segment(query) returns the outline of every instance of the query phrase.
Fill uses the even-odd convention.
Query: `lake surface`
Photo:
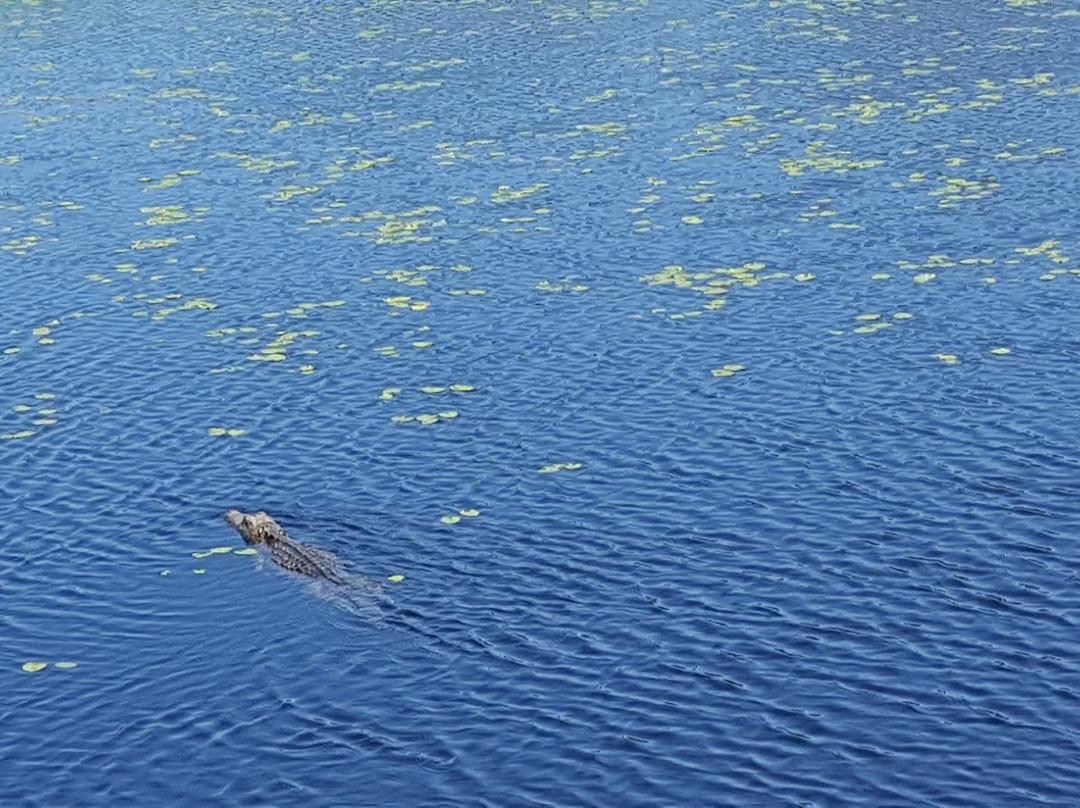
[[[0,1],[0,742],[0,802],[6,805],[1070,805],[1080,800],[1080,223],[1080,7],[1050,0],[677,3],[643,2],[93,3]],[[226,508],[269,511],[298,539],[332,551],[394,600],[346,603],[257,557],[215,551],[243,545],[221,518]]]

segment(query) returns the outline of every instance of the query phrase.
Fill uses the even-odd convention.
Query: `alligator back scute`
[[[315,578],[322,577],[336,584],[343,585],[347,582],[340,574],[340,566],[335,556],[319,548],[290,541],[270,546],[271,559],[278,565],[293,572]]]

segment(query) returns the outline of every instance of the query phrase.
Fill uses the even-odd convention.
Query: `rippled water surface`
[[[544,805],[1070,805],[1080,800],[1080,679],[1077,565],[1080,560],[1080,267],[1079,263],[1080,7],[1067,0],[639,2],[15,2],[0,2],[0,726],[0,800],[3,804]],[[220,516],[227,507],[272,512],[296,539],[320,546],[381,584],[393,603],[316,588],[259,557],[208,550],[242,545]]]

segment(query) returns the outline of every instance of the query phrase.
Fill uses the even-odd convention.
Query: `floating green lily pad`
[[[736,363],[729,363],[717,369],[713,369],[711,373],[713,377],[722,378],[730,377],[739,372],[746,370],[746,366]]]
[[[255,555],[258,553],[257,549],[248,547],[234,550],[233,553],[235,555]]]
[[[54,663],[55,667],[62,669],[72,669],[78,666],[78,663],[73,661],[59,661]]]
[[[48,663],[44,661],[30,661],[23,663],[21,667],[23,671],[30,673],[35,673],[42,670],[47,667]]]
[[[400,574],[396,574],[388,576],[387,580],[392,583],[399,583],[404,580],[405,580],[405,576]]]
[[[0,436],[3,439],[22,439],[30,437],[37,434],[36,430],[23,430],[13,433],[6,433]]]
[[[570,471],[579,470],[584,466],[580,463],[572,462],[570,463],[561,463],[549,464],[539,469],[539,473],[552,473],[560,471]]]

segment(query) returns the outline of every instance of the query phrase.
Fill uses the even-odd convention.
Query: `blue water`
[[[0,803],[7,805],[1070,805],[1080,800],[1080,373],[1079,9],[1073,2],[651,2],[91,3],[0,3],[0,717]],[[260,558],[206,550],[241,544],[220,516],[227,507],[269,511],[299,540],[322,546],[382,585],[394,603],[352,609]]]

